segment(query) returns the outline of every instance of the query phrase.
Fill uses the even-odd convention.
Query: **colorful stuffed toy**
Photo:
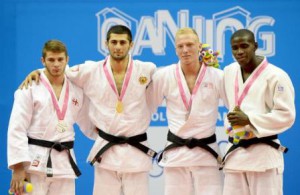
[[[229,127],[226,129],[226,134],[227,134],[231,137],[233,138],[233,144],[236,145],[240,142],[241,139],[249,139],[253,137],[254,136],[252,131],[249,131],[245,130],[244,126],[236,125],[235,126]],[[240,108],[235,106],[234,111],[236,111],[240,110]]]
[[[202,62],[208,66],[212,66],[216,68],[219,68],[219,63],[217,57],[219,54],[219,52],[217,51],[214,52],[210,46],[209,44],[203,44],[202,47],[202,49],[199,56],[199,61]]]
[[[236,145],[240,142],[241,139],[248,139],[252,137],[253,137],[253,133],[250,131],[246,131],[243,126],[235,126],[227,128],[226,133],[232,137],[233,137],[233,144]]]

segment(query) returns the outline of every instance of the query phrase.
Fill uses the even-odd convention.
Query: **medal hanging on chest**
[[[233,110],[233,112],[236,112],[241,111],[240,107],[244,99],[247,95],[251,87],[267,66],[268,64],[267,60],[263,60],[263,62],[254,71],[250,76],[248,81],[247,79],[247,83],[243,89],[242,93],[239,96],[239,71],[236,72],[234,87],[234,91],[235,105],[236,105]],[[244,126],[242,125],[235,125],[233,126],[229,126],[226,130],[226,134],[227,134],[231,137],[233,137],[233,145],[237,145],[241,139],[249,139],[254,137],[254,133],[250,130],[246,130]]]
[[[58,124],[56,126],[56,130],[61,133],[65,132],[66,130],[67,132],[68,126],[65,121],[61,120],[59,120]]]
[[[123,111],[123,103],[121,101],[117,101],[116,106],[116,110],[118,113],[122,113]]]
[[[189,109],[185,116],[185,120],[187,121],[190,116],[190,109]]]
[[[68,130],[68,126],[66,122],[64,120],[68,106],[69,94],[69,83],[70,82],[66,81],[65,95],[64,96],[62,109],[59,108],[58,102],[50,85],[43,77],[41,77],[41,81],[50,93],[53,105],[58,119],[58,123],[55,128],[57,129],[55,130],[61,133],[62,133]]]
[[[199,88],[205,75],[205,74],[207,67],[205,66],[201,66],[200,71],[197,78],[196,82],[189,99],[186,96],[182,82],[183,78],[181,77],[180,70],[180,64],[177,64],[176,69],[176,77],[179,90],[180,95],[185,107],[187,112],[186,111],[185,117],[185,121],[187,121],[190,116],[192,103],[193,99]]]
[[[103,65],[103,69],[107,79],[112,89],[116,95],[117,97],[117,101],[115,107],[116,112],[119,114],[124,112],[124,109],[123,98],[129,83],[130,78],[132,73],[133,67],[133,62],[131,58],[128,64],[128,69],[126,72],[125,77],[123,82],[121,91],[120,94],[120,96],[112,76],[110,75],[113,73],[110,73],[107,67],[107,62],[109,59],[109,57],[107,57]]]

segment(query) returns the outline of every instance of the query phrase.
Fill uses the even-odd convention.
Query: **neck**
[[[121,73],[126,72],[126,71],[128,64],[129,60],[129,56],[128,55],[123,59],[119,59],[121,60],[115,59],[114,60],[111,56],[110,59],[110,64],[113,72],[117,73]]]
[[[198,61],[198,63],[190,64],[181,64],[182,72],[183,70],[184,75],[198,75],[199,72],[201,67],[201,65]]]
[[[64,74],[59,76],[53,76],[51,75],[46,71],[44,72],[47,77],[49,81],[52,86],[62,86],[64,82]]]
[[[252,63],[250,63],[246,66],[242,67],[243,72],[248,73],[252,73],[262,62],[264,58],[261,56],[255,56],[255,58],[250,62]]]

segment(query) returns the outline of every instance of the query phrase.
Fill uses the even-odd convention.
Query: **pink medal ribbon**
[[[116,95],[117,95],[118,101],[116,105],[116,110],[119,114],[120,113],[123,111],[123,105],[122,101],[129,83],[130,78],[131,78],[133,67],[133,61],[131,58],[129,65],[128,70],[126,73],[124,81],[122,87],[120,95],[119,95],[114,81],[111,75],[108,70],[106,65],[108,60],[108,57],[107,57],[104,62],[103,67],[106,77],[111,87]]]
[[[240,96],[240,97],[238,96],[239,92],[238,75],[238,71],[237,71],[235,79],[235,104],[236,106],[240,106],[246,95],[247,95],[250,88],[258,77],[263,71],[266,67],[267,67],[268,63],[266,59],[264,59],[264,60],[261,65],[262,66],[259,66],[257,70],[254,71],[253,76],[252,76],[247,84],[243,90],[241,95]]]
[[[265,59],[264,59],[261,65],[255,70],[254,69],[253,75],[250,75],[249,80],[249,81],[246,85],[241,94],[239,98],[238,94],[239,96],[239,90],[238,75],[239,71],[236,72],[235,83],[234,88],[235,86],[235,106],[234,110],[241,105],[242,102],[248,93],[249,90],[255,81],[267,66],[268,64],[267,60]],[[226,133],[233,137],[233,144],[235,144],[235,145],[239,143],[240,139],[245,139],[245,138],[249,139],[253,137],[253,132],[251,131],[242,131],[236,132],[232,130],[242,128],[238,125],[236,125],[232,127],[230,126],[227,128]]]
[[[44,79],[42,75],[41,75],[40,79],[42,83],[46,88],[49,92],[50,93],[53,105],[56,111],[56,114],[59,120],[59,122],[57,126],[57,130],[60,132],[63,132],[67,130],[67,126],[65,122],[64,121],[65,116],[68,105],[69,93],[69,83],[67,79],[65,79],[66,83],[66,90],[64,99],[63,104],[62,110],[60,110],[57,99],[53,91],[51,86]]]
[[[181,97],[186,108],[189,112],[190,106],[191,108],[192,101],[199,88],[200,85],[204,77],[207,67],[203,65],[201,67],[199,76],[196,83],[194,87],[190,98],[188,102],[187,99],[187,98],[185,93],[183,87],[181,80],[181,77],[179,71],[179,63],[176,67],[176,75],[178,84]]]

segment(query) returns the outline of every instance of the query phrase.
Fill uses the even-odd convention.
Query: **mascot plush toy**
[[[209,44],[203,44],[202,47],[202,49],[199,56],[199,61],[202,62],[208,66],[212,66],[216,68],[219,68],[219,63],[217,57],[219,54],[219,52],[217,51],[213,51]]]
[[[240,142],[241,139],[244,139],[253,137],[253,133],[249,131],[246,131],[243,126],[235,126],[227,128],[226,133],[232,137],[233,137],[233,144],[236,145]]]
[[[253,137],[254,136],[252,131],[246,131],[244,127],[245,126],[234,125],[236,126],[228,127],[226,130],[226,134],[227,134],[231,137],[233,137],[233,144],[236,145],[240,142],[241,139],[248,139]],[[234,111],[238,111],[240,108],[235,106]]]

